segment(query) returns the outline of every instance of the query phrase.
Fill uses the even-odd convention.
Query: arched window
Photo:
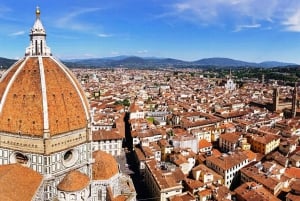
[[[70,201],[76,201],[76,195],[75,194],[71,194],[70,197]]]

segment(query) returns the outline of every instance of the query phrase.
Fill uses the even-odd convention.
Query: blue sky
[[[47,32],[47,42],[54,55],[62,59],[105,57],[125,55],[168,57],[191,61],[211,57],[225,57],[247,61],[259,62],[271,60],[300,63],[300,0],[294,0],[71,0],[0,0],[0,57],[13,58],[19,58],[23,56],[26,48],[29,44],[29,31],[34,22],[36,5],[40,7],[41,13],[41,19]]]

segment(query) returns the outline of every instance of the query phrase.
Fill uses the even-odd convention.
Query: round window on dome
[[[13,163],[17,163],[19,164],[28,166],[29,164],[29,160],[27,156],[19,152],[16,152],[12,154],[10,158],[10,162]]]
[[[78,158],[78,151],[73,149],[71,150],[69,150],[64,153],[63,158],[63,165],[67,167],[69,167],[73,165],[77,162]]]

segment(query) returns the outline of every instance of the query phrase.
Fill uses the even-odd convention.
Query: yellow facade
[[[250,144],[251,143],[252,150],[259,153],[263,154],[267,154],[269,153],[279,146],[280,141],[279,137],[278,139],[270,141],[271,142],[265,143],[261,143],[260,141],[252,140],[251,140]]]

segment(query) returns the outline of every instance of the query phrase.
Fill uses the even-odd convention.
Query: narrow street
[[[128,122],[129,117],[127,114],[124,119],[125,123],[125,135],[126,137],[124,145],[125,147],[125,151],[127,147],[126,156],[127,163],[131,173],[130,175],[133,181],[137,194],[137,200],[151,200],[150,196],[145,185],[144,180],[140,175],[139,173],[138,166],[136,163],[135,158],[135,153],[133,149],[131,133],[130,132],[130,126]]]

